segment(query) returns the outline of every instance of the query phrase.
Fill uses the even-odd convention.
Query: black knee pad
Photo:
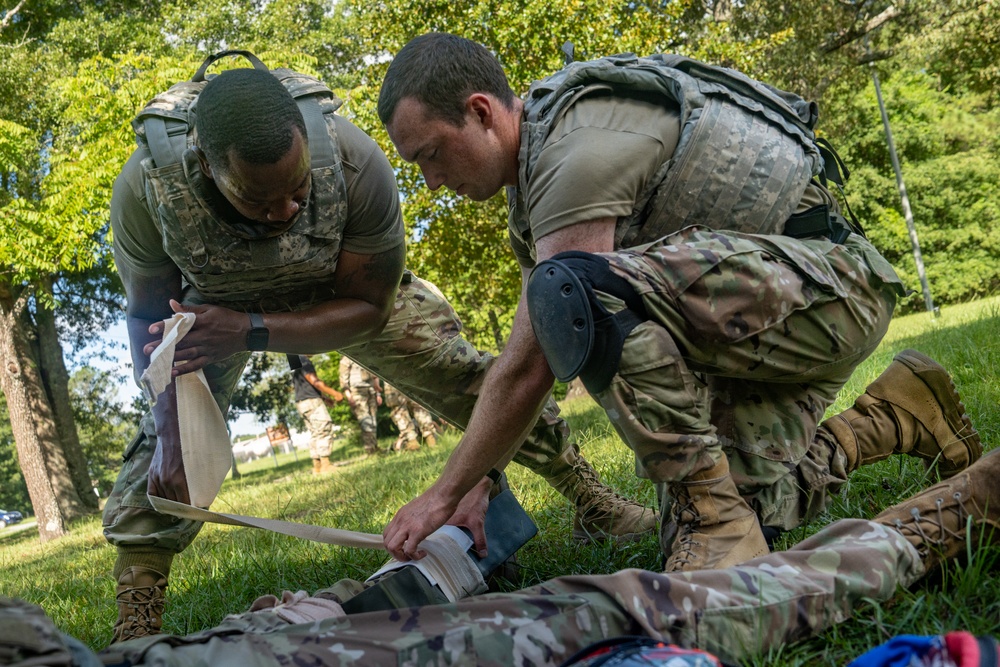
[[[589,392],[596,393],[606,388],[617,372],[624,340],[634,327],[646,319],[645,309],[640,298],[628,282],[611,271],[608,260],[598,255],[575,250],[558,254],[537,264],[528,278],[527,301],[532,328],[554,375],[565,383],[579,376]],[[622,299],[628,306],[623,310],[612,315],[594,295],[594,288]]]

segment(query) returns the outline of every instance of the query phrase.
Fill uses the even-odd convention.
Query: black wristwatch
[[[269,338],[269,330],[265,327],[262,315],[258,313],[247,313],[251,323],[251,327],[246,336],[246,346],[249,351],[263,351],[267,349]]]

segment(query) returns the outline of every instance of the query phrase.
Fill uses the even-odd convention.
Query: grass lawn
[[[164,630],[183,635],[217,624],[227,613],[245,610],[258,595],[285,590],[316,590],[343,578],[363,579],[385,562],[385,552],[320,545],[257,530],[208,525],[174,564],[170,580]],[[289,454],[240,466],[241,478],[227,481],[212,509],[378,533],[396,509],[430,485],[459,439],[454,429],[441,436],[438,448],[356,462],[324,477],[313,477],[308,456]],[[965,565],[950,564],[938,575],[884,604],[859,607],[854,618],[813,639],[791,644],[746,661],[748,665],[844,664],[868,648],[900,633],[935,634],[954,628],[1000,637],[1000,547],[976,551]],[[0,531],[0,594],[28,599],[43,606],[62,629],[98,649],[108,644],[116,613],[110,574],[116,552],[103,539],[98,516],[76,522],[69,537],[39,545],[35,531]],[[858,368],[831,413],[844,409],[885,368],[897,351],[912,346],[941,361],[951,372],[988,451],[1000,441],[1000,297],[942,309],[939,319],[924,313],[896,319],[878,352]],[[511,485],[541,531],[519,554],[525,586],[562,574],[610,572],[627,567],[659,568],[661,560],[655,536],[634,544],[581,546],[571,540],[572,507],[540,479],[515,465],[508,469]],[[834,519],[845,517],[869,517],[931,483],[918,460],[897,456],[857,471],[827,515],[782,537],[782,545],[794,544]],[[656,495],[649,483],[634,478],[631,453],[621,444],[601,410],[588,397],[564,402],[563,410],[583,451],[609,484],[653,506]],[[357,454],[345,447],[344,456]]]

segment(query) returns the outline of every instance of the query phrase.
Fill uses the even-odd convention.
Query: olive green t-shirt
[[[390,163],[375,141],[343,117],[335,116],[336,131],[348,196],[348,215],[341,244],[343,250],[360,254],[377,254],[399,246],[405,239],[395,176]],[[111,220],[116,265],[124,282],[132,274],[147,276],[162,275],[173,267],[174,263],[163,248],[163,239],[148,210],[140,161],[150,156],[148,150],[138,148],[126,163],[114,185],[111,206]]]
[[[679,140],[680,128],[679,112],[674,101],[656,95],[624,97],[600,90],[575,101],[552,128],[542,148],[527,185],[519,184],[528,214],[529,229],[515,229],[516,221],[510,220],[510,243],[521,266],[529,268],[534,265],[534,242],[546,235],[572,225],[607,217],[618,218],[631,215],[638,199],[659,167],[673,156]],[[825,189],[815,184],[809,184],[797,211],[802,211],[825,202],[837,211],[836,202]]]

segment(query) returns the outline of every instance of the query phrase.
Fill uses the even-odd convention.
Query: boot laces
[[[931,513],[924,515],[920,511],[916,506],[910,509],[911,518],[906,520],[897,518],[894,522],[895,528],[904,534],[910,534],[919,537],[924,553],[931,545],[943,550],[947,544],[948,539],[962,539],[967,520],[972,515],[965,507],[961,492],[956,491],[952,494],[952,498],[955,502],[945,507],[945,498],[935,498],[935,508]],[[945,516],[948,511],[955,514],[957,518],[954,524],[958,530],[951,529],[952,521]]]
[[[674,520],[677,527],[677,532],[671,546],[671,552],[667,559],[667,565],[668,571],[673,569],[680,565],[685,565],[691,563],[694,549],[699,544],[696,538],[698,534],[696,527],[700,524],[702,517],[695,509],[694,500],[689,497],[679,498],[675,498]]]
[[[611,516],[615,513],[614,508],[624,504],[630,505],[634,503],[613,490],[600,480],[595,470],[588,465],[584,465],[577,461],[572,464],[573,472],[581,479],[586,492],[578,496],[578,512],[589,520],[596,519],[598,514]]]
[[[163,587],[153,585],[127,588],[116,596],[120,612],[120,617],[116,633],[118,641],[155,634],[159,632],[164,606],[164,594]]]

